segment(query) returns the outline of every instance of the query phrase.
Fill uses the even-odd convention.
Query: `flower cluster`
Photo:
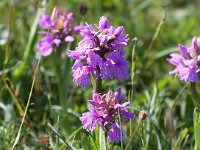
[[[125,52],[122,48],[127,45],[128,40],[127,38],[128,34],[123,34],[124,28],[121,26],[117,28],[110,26],[107,18],[103,16],[100,19],[99,24],[95,25],[98,31],[95,31],[92,25],[86,24],[86,27],[79,32],[83,38],[79,43],[77,48],[73,51],[69,51],[68,56],[76,60],[72,68],[73,74],[73,79],[79,86],[83,87],[88,85],[89,81],[89,74],[92,73],[95,78],[99,78],[99,77],[103,80],[107,80],[108,78],[113,79],[111,78],[116,78],[120,81],[128,78],[128,65],[126,60],[124,57]]]
[[[198,73],[200,69],[200,38],[195,36],[192,41],[192,44],[190,48],[186,48],[185,46],[180,44],[179,47],[180,54],[178,53],[172,53],[170,56],[172,57],[167,59],[171,64],[175,66],[175,68],[174,70],[169,72],[169,74],[177,74],[180,79],[185,81],[186,82],[197,82],[198,78]]]
[[[126,111],[127,107],[129,106],[130,102],[121,103],[124,98],[121,94],[121,89],[118,89],[114,92],[109,92],[106,94],[102,95],[94,91],[93,94],[93,99],[88,101],[91,105],[88,112],[83,113],[80,119],[82,121],[83,127],[87,131],[93,131],[98,124],[100,125],[103,130],[107,132],[107,137],[108,141],[113,142],[111,141],[119,142],[122,136],[120,131],[119,116],[117,115],[120,115],[121,119],[127,120],[132,119],[136,116],[135,115]]]
[[[80,29],[82,29],[82,26],[74,26],[73,13],[71,12],[68,13],[64,11],[62,11],[57,7],[56,6],[54,15],[52,18],[46,14],[43,14],[42,18],[39,20],[39,24],[45,31],[40,31],[39,33],[44,35],[44,36],[39,42],[37,46],[38,52],[40,54],[44,56],[46,56],[50,55],[53,49],[53,45],[59,47],[62,42],[73,42],[74,40],[73,34],[75,33],[79,33]]]

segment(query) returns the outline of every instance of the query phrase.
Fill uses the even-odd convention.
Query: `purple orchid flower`
[[[128,65],[126,60],[124,57],[125,52],[122,48],[127,45],[128,40],[127,38],[128,34],[123,34],[124,28],[123,26],[116,28],[112,26],[111,27],[107,18],[103,16],[103,17],[100,18],[99,24],[95,25],[97,29],[97,31],[96,32],[92,25],[90,25],[86,24],[86,26],[80,33],[83,38],[79,43],[77,48],[73,51],[69,51],[68,55],[69,57],[77,60],[85,66],[90,70],[90,73],[86,72],[85,73],[88,77],[91,72],[95,78],[100,78],[103,80],[107,80],[108,78],[113,79],[111,78],[116,78],[121,82],[125,79],[129,78],[128,77]],[[78,85],[87,86],[89,82],[89,81],[76,80],[76,74],[77,74],[75,69],[73,69],[74,79],[74,80]],[[86,83],[85,85],[79,83],[82,82]]]
[[[84,129],[89,132],[89,131],[93,131],[97,125],[100,125],[103,130],[107,133],[107,137],[108,141],[113,142],[113,141],[118,142],[121,140],[121,136],[123,137],[123,135],[121,135],[119,122],[118,118],[119,119],[118,115],[120,115],[122,119],[127,120],[136,118],[134,114],[126,111],[126,110],[130,104],[130,102],[126,102],[121,104],[123,96],[121,96],[121,89],[118,89],[114,92],[109,92],[106,94],[102,95],[94,91],[93,94],[93,99],[88,101],[91,105],[89,111],[82,114],[80,118],[81,121],[83,125],[83,129]]]

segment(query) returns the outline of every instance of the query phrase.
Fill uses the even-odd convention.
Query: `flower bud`
[[[139,115],[139,119],[143,121],[144,120],[145,120],[147,116],[147,112],[143,110],[141,111],[140,111]]]
[[[81,15],[85,15],[87,13],[88,7],[85,3],[82,3],[79,8],[79,12]]]

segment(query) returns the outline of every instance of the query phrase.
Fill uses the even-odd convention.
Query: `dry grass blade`
[[[25,110],[21,123],[16,137],[15,140],[14,145],[13,143],[12,150],[13,150],[18,142],[20,137],[22,127],[27,113],[30,102],[30,101],[32,94],[35,81],[37,72],[38,70],[41,58],[41,55],[40,58],[39,58],[35,73],[34,74],[33,80],[32,83],[31,88],[28,99]]]
[[[19,97],[15,92],[14,88],[11,83],[9,79],[10,78],[3,78],[4,83],[6,86],[13,99],[14,102],[17,107],[18,110],[20,114],[20,116],[23,116],[24,112],[24,108]]]

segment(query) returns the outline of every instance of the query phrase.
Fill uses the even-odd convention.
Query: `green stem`
[[[59,98],[60,104],[62,107],[62,111],[64,111],[64,113],[67,107],[67,82],[66,81],[68,80],[64,79],[64,76],[58,74],[59,79],[58,84]]]
[[[96,85],[95,90],[96,88],[96,92],[101,93],[102,91],[102,79],[99,77],[100,78],[96,79]]]
[[[129,100],[130,102],[133,98],[134,90],[134,81],[135,77],[136,73],[135,75],[136,69],[136,58],[135,53],[137,41],[138,40],[136,36],[133,40],[134,42],[134,43],[132,51],[132,59],[131,74],[131,90],[129,94]],[[132,129],[132,121],[130,118],[130,135],[131,137]]]
[[[123,135],[122,130],[122,126],[120,113],[118,108],[118,114],[120,126],[120,134],[121,146],[121,150],[123,150],[123,140],[122,133]]]
[[[105,133],[101,127],[99,125],[99,133],[98,131],[94,134],[97,134],[98,132],[99,137],[98,138],[100,150],[106,150],[106,144],[105,137]],[[100,76],[100,70],[99,68],[98,74],[99,74],[97,79],[95,79],[95,88],[96,92],[101,93],[102,93],[102,80]]]
[[[100,68],[98,68],[98,78],[97,79],[95,78],[94,77],[95,81],[95,87],[94,87],[96,91],[96,92],[101,93],[102,91],[102,80],[100,76]]]
[[[58,80],[57,87],[58,85],[59,100],[60,104],[62,107],[62,111],[65,112],[66,112],[67,104],[67,92],[68,82],[70,67],[70,60],[71,59],[67,58],[62,59],[62,54],[66,52],[65,51],[66,48],[64,44],[63,46],[59,47],[60,48],[55,51],[57,52],[53,52],[54,67],[55,71],[56,77]],[[69,43],[68,42],[67,49],[68,50],[71,44]],[[61,51],[61,53],[58,52]]]

